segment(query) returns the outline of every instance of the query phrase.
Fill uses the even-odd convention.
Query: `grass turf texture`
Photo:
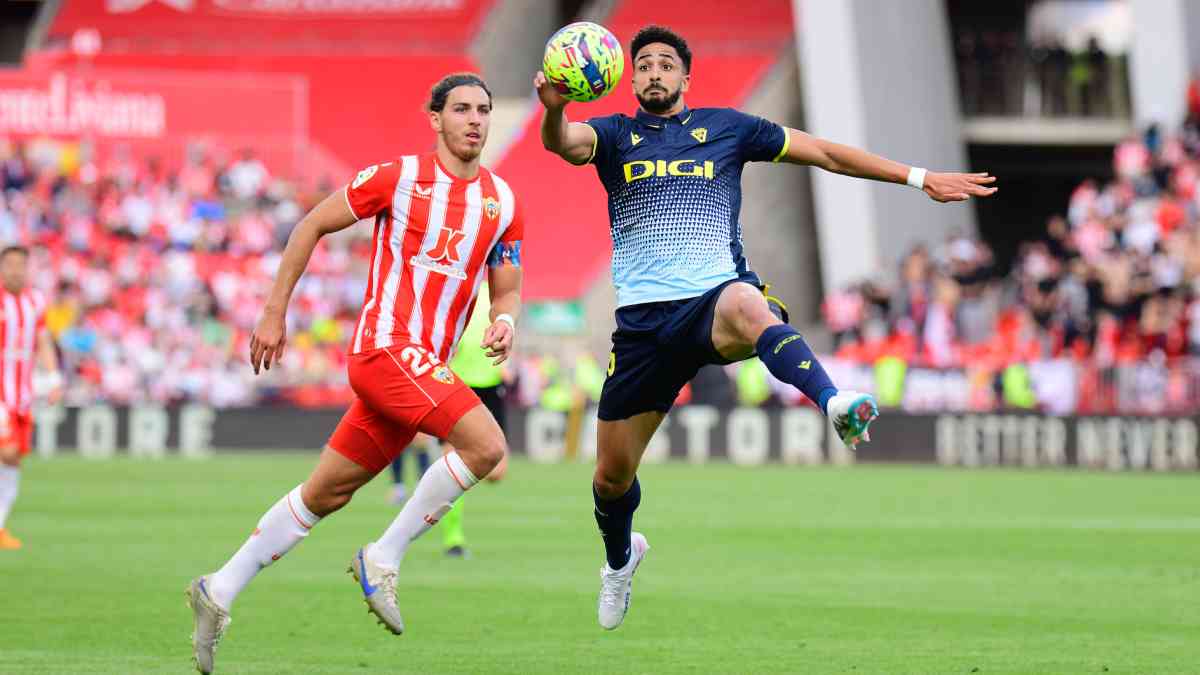
[[[469,495],[465,514],[471,560],[444,560],[436,531],[414,544],[401,571],[401,605],[409,632],[394,638],[373,622],[345,568],[355,548],[379,534],[394,514],[383,478],[366,487],[345,510],[318,525],[308,540],[257,578],[234,606],[234,622],[217,655],[217,673],[493,672],[502,673],[626,672],[631,673],[1196,673],[1200,663],[1200,476],[1006,470],[973,471],[909,467],[798,468],[668,465],[645,467],[641,474],[644,496],[637,523],[653,546],[637,577],[633,607],[623,627],[610,634],[597,628],[595,605],[602,551],[593,519],[587,464],[541,466],[517,460],[502,485],[481,485]],[[220,456],[210,461],[29,461],[11,526],[27,548],[0,554],[0,673],[181,673],[190,671],[190,618],[182,592],[189,578],[215,569],[249,535],[262,511],[305,476],[315,455]]]

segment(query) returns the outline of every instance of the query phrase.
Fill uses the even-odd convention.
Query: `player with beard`
[[[869,439],[868,428],[879,412],[872,396],[837,389],[801,335],[787,324],[780,304],[767,297],[743,254],[740,211],[742,166],[754,160],[811,165],[843,175],[914,186],[941,203],[994,194],[988,174],[938,173],[897,163],[855,148],[834,143],[731,109],[689,108],[683,100],[691,81],[692,54],[684,38],[663,27],[649,26],[636,33],[629,50],[633,63],[632,88],[640,108],[634,117],[621,114],[570,123],[564,113],[567,102],[539,71],[534,82],[545,110],[540,134],[545,148],[575,165],[592,163],[608,193],[613,251],[612,274],[617,293],[616,331],[599,409],[598,460],[593,479],[595,513],[606,551],[598,610],[599,623],[605,630],[619,627],[629,607],[633,574],[649,546],[644,535],[632,532],[632,519],[642,496],[636,473],[647,444],[685,383],[705,364],[728,364],[757,355],[775,377],[798,388],[830,418],[839,437],[849,448]]]

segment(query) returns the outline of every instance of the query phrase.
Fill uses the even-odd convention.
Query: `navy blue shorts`
[[[622,420],[644,412],[668,412],[684,385],[689,382],[703,365],[732,363],[717,352],[712,343],[712,325],[717,302],[722,291],[731,283],[742,281],[758,286],[758,277],[750,276],[728,281],[698,297],[672,301],[646,303],[619,308],[616,313],[617,330],[612,334],[613,344],[608,373],[599,402],[599,419],[607,421]]]

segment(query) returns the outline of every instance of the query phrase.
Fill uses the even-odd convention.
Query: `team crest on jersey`
[[[452,371],[447,367],[443,365],[438,365],[432,372],[432,376],[438,381],[448,385],[453,384],[455,380]]]
[[[500,215],[500,204],[497,199],[490,197],[484,198],[484,211],[488,218],[494,220]]]
[[[691,131],[690,133],[693,138],[699,142],[702,143],[706,142],[707,134],[707,128],[698,128]]]
[[[356,177],[352,184],[352,188],[356,189],[366,182],[375,175],[378,169],[378,165],[372,165],[360,171]]]
[[[466,233],[462,231],[443,226],[436,242],[431,249],[411,258],[410,262],[413,266],[462,280],[468,278],[463,268],[459,247],[466,238]]]

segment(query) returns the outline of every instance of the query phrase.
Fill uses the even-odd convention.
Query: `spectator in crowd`
[[[189,147],[180,166],[135,159],[128,151],[97,159],[87,145],[0,141],[0,241],[33,244],[32,284],[48,292],[47,326],[58,342],[67,379],[66,403],[79,405],[102,399],[125,403],[198,401],[225,406],[276,402],[312,406],[336,404],[351,396],[344,378],[344,337],[353,332],[371,253],[367,228],[351,228],[319,248],[296,290],[284,367],[265,382],[250,381],[242,352],[287,235],[314,195],[273,176],[251,150],[230,161],[201,146]],[[821,313],[834,338],[837,366],[904,374],[925,368],[969,370],[972,383],[995,376],[998,400],[1012,403],[1061,391],[1073,371],[1082,385],[1068,400],[1099,410],[1118,398],[1105,393],[1106,369],[1126,366],[1176,368],[1200,356],[1200,98],[1195,82],[1188,90],[1189,116],[1178,135],[1155,125],[1120,142],[1113,155],[1113,181],[1082,180],[1059,214],[1048,219],[1043,237],[1022,244],[1010,266],[1000,269],[987,243],[963,234],[912,248],[892,275],[864,280],[828,292]],[[605,364],[583,354],[527,355],[512,365],[514,397],[522,404],[578,408],[576,401],[594,399]],[[686,393],[696,402],[732,402],[737,373],[712,367]],[[756,379],[755,399],[797,404],[770,384],[767,398]],[[1200,385],[1172,385],[1173,401],[1200,397]],[[1046,387],[1036,373],[1052,373]]]

